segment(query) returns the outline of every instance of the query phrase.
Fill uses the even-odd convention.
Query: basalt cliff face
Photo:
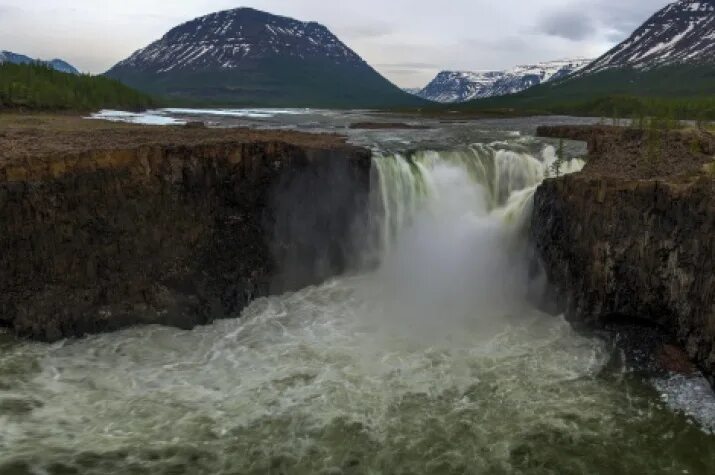
[[[589,160],[583,172],[547,181],[538,189],[535,196],[532,237],[549,279],[559,299],[567,303],[567,315],[570,320],[599,326],[607,323],[637,321],[657,325],[678,340],[691,358],[710,374],[715,373],[715,203],[715,138],[707,132],[685,131],[658,132],[604,127],[543,127],[538,135],[588,141]]]
[[[359,244],[353,237],[368,235],[359,228],[366,225],[371,160],[369,151],[347,145],[339,138],[290,134],[105,125],[89,127],[87,131],[23,127],[0,132],[4,146],[0,168],[0,323],[19,336],[51,341],[67,337],[118,329],[127,325],[157,323],[189,328],[225,316],[236,316],[252,298],[317,282],[348,269]]]

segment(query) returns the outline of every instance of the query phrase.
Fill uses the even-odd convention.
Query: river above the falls
[[[352,142],[374,150],[374,214],[380,221],[380,240],[375,252],[381,265],[292,293],[255,300],[240,316],[188,331],[151,325],[51,344],[20,342],[0,332],[0,474],[462,474],[711,473],[715,466],[715,401],[702,379],[672,375],[654,379],[627,368],[609,341],[576,333],[563,317],[544,314],[531,303],[544,286],[543,277],[531,267],[527,236],[533,192],[544,178],[581,169],[585,146],[566,142],[566,161],[557,161],[556,142],[534,138],[535,126],[544,123],[590,123],[591,119],[555,118],[458,121],[419,119],[424,129],[350,130],[350,123],[371,121],[416,122],[411,118],[363,112],[238,110],[222,111],[163,110],[145,114],[155,123],[202,120],[217,126],[244,126],[346,133]],[[141,116],[114,114],[115,119],[142,122]]]

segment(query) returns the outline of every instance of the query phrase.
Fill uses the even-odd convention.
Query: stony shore
[[[160,323],[189,328],[225,316],[235,316],[252,298],[314,283],[346,270],[356,254],[354,236],[368,236],[354,230],[367,224],[371,159],[369,150],[351,146],[338,136],[272,131],[141,126],[91,121],[68,117],[32,116],[0,116],[0,313],[0,324],[19,336],[49,341],[116,329],[139,323]]]
[[[711,133],[694,130],[677,130],[657,132],[625,128],[564,126],[539,128],[539,136],[587,141],[589,149],[587,165],[581,173],[548,180],[536,192],[532,231],[532,239],[555,292],[557,301],[566,302],[567,317],[572,321],[600,327],[615,323],[630,324],[634,322],[658,327],[674,338],[706,373],[715,374],[715,138]]]

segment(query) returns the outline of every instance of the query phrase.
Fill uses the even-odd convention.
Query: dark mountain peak
[[[668,5],[656,13],[643,24],[626,40],[608,52],[584,70],[583,73],[591,73],[608,69],[623,68],[649,69],[676,64],[694,64],[715,63],[715,0],[681,0]]]
[[[239,8],[214,13],[191,20],[171,30],[159,40],[139,51],[115,67],[130,67],[145,71],[165,72],[180,70],[206,70],[237,69],[250,66],[254,60],[274,57],[309,58],[327,59],[335,63],[363,63],[362,59],[345,45],[324,26],[315,22],[304,22],[250,8]]]
[[[305,25],[312,24],[323,26],[316,22],[303,22],[290,17],[275,14],[249,7],[237,7],[239,8],[230,9],[216,12],[199,17],[191,21],[203,21],[204,19],[221,18],[229,18],[238,19],[244,22],[275,23],[300,23]]]
[[[315,22],[306,22],[249,8],[238,8],[205,15],[173,28],[160,39],[135,53],[109,70],[107,75],[148,92],[169,96],[185,97],[229,105],[240,104],[256,106],[331,106],[366,107],[423,105],[423,101],[405,93],[385,79],[335,36],[327,27]]]

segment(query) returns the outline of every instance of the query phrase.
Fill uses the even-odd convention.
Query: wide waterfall
[[[159,327],[136,328],[52,345],[0,341],[0,386],[13,396],[0,400],[0,446],[6,450],[0,473],[165,474],[325,474],[700,473],[710,438],[659,402],[651,387],[612,364],[611,350],[605,342],[576,334],[562,318],[546,315],[533,308],[528,297],[536,283],[528,271],[526,229],[534,190],[545,177],[577,170],[584,162],[558,160],[553,147],[545,146],[535,152],[511,143],[487,143],[452,149],[375,156],[375,224],[380,236],[378,268],[289,294],[256,300],[240,317],[189,331]]]
[[[446,213],[462,212],[483,216],[491,214],[496,219],[503,217],[507,226],[510,221],[517,221],[517,226],[511,230],[518,232],[518,228],[528,216],[531,200],[536,187],[546,178],[579,171],[584,165],[583,160],[576,158],[568,160],[557,157],[554,147],[546,146],[538,157],[521,147],[508,147],[507,143],[497,144],[474,144],[463,149],[443,151],[420,151],[409,155],[401,154],[379,155],[373,160],[377,178],[373,188],[379,193],[380,209],[376,210],[376,215],[382,213],[380,225],[383,251],[390,251],[399,233],[409,225],[419,212]],[[463,196],[464,200],[446,203],[450,193],[456,193],[457,188],[472,196]]]
[[[476,144],[463,150],[423,151],[410,154],[379,155],[375,158],[376,184],[373,188],[379,193],[377,214],[381,238],[381,266],[372,277],[368,286],[373,292],[365,299],[384,305],[379,311],[379,320],[394,323],[394,329],[403,332],[422,331],[430,338],[461,333],[463,325],[500,330],[509,316],[522,313],[529,307],[528,298],[532,286],[540,284],[528,272],[526,232],[534,190],[548,176],[576,171],[584,165],[582,159],[558,160],[552,147],[546,147],[538,157],[522,149],[512,150],[499,145]],[[479,308],[479,317],[475,319],[474,308]]]

